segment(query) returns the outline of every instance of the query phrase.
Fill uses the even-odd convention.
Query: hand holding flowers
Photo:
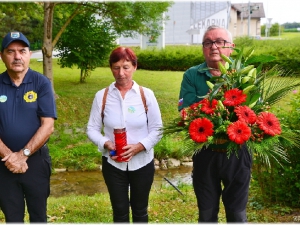
[[[243,56],[243,50],[235,49],[237,52],[236,60],[232,60],[223,55],[221,55],[226,64],[219,63],[219,68],[222,74],[221,76],[212,78],[207,84],[211,91],[204,96],[199,96],[199,102],[195,103],[181,111],[180,117],[164,129],[164,134],[177,133],[182,133],[187,139],[191,139],[193,144],[189,145],[185,151],[185,155],[190,155],[206,146],[221,148],[217,146],[221,144],[222,148],[226,148],[228,155],[239,150],[241,145],[246,144],[249,150],[257,156],[261,158],[262,162],[269,164],[269,158],[288,160],[287,154],[285,150],[286,146],[298,146],[300,142],[295,132],[283,124],[270,110],[272,105],[276,103],[290,91],[300,86],[300,81],[290,76],[286,76],[276,66],[267,71],[262,71],[262,63],[275,59],[270,56],[263,56],[251,57],[255,49],[253,47]],[[262,62],[256,69],[253,63]]]

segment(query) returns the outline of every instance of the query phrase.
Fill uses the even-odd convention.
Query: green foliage
[[[30,50],[33,51],[40,50],[42,47],[42,42],[43,41],[39,40],[35,42],[31,42],[30,45]]]
[[[115,46],[114,41],[116,38],[116,34],[111,31],[108,23],[97,20],[94,15],[84,14],[86,15],[78,15],[71,23],[61,37],[58,42],[56,47],[59,52],[61,52],[57,55],[59,58],[57,63],[63,67],[67,67],[72,68],[75,64],[80,70],[80,82],[84,82],[93,70],[107,60],[111,51]],[[80,32],[77,31],[80,26]]]
[[[274,23],[276,24],[271,24],[273,25],[269,28],[268,33],[268,37],[274,37],[278,36],[284,32],[286,31],[284,27],[285,26],[283,26],[278,23]],[[261,28],[261,36],[265,36],[266,34],[266,25],[262,25]]]
[[[19,31],[23,33],[28,39],[32,43],[43,40],[43,9],[42,5],[38,3],[12,2],[1,2],[0,7],[0,15],[1,23],[0,32],[1,42],[3,37],[9,32],[12,31]],[[36,50],[34,44],[31,49]]]
[[[59,56],[60,58],[59,62],[62,67],[71,67],[76,64],[80,70],[80,81],[84,82],[85,80],[97,66],[101,66],[108,57],[108,55],[114,46],[114,42],[118,35],[122,35],[126,37],[133,37],[138,34],[144,34],[157,36],[162,30],[161,22],[168,18],[163,18],[163,13],[173,4],[170,2],[120,2],[114,1],[105,3],[91,2],[81,2],[69,4],[61,6],[55,14],[59,18],[64,18],[64,20],[55,20],[57,27],[52,30],[58,31],[55,39],[59,40],[56,46],[60,52]],[[50,26],[44,29],[53,29],[52,23],[47,25]],[[65,33],[61,36],[60,35],[66,27]],[[66,13],[61,10],[65,9]],[[75,14],[75,18],[71,17]],[[77,31],[80,27],[80,32]],[[69,24],[72,19],[73,21]]]
[[[293,23],[287,22],[289,23],[285,23],[281,25],[284,26],[285,29],[295,29],[300,27],[300,23],[298,22],[291,22]]]
[[[278,165],[273,161],[272,169],[267,169],[256,163],[253,170],[253,175],[255,179],[257,179],[261,188],[261,192],[264,199],[271,202],[280,203],[288,206],[295,207],[300,207],[300,147],[296,148],[286,148],[285,151],[288,153],[290,162],[282,162],[282,165]],[[281,120],[285,122],[289,126],[296,130],[300,130],[299,120],[300,116],[300,95],[299,90],[294,90],[290,100],[289,106],[290,104],[289,110],[286,110],[286,107],[280,108],[276,110]]]
[[[163,14],[173,3],[170,1],[155,2],[141,1],[110,1],[103,3],[104,2],[87,1],[85,2],[72,2],[71,4],[68,2],[61,2],[55,6],[53,21],[53,34],[56,35],[67,24],[66,22],[70,19],[72,14],[77,11],[77,16],[90,18],[90,15],[98,15],[104,25],[105,22],[109,30],[117,33],[119,36],[122,35],[126,37],[135,37],[139,34],[156,34],[162,30],[161,21],[169,18],[163,18]],[[85,24],[76,28],[84,29]],[[84,36],[81,29],[81,32],[77,32]]]
[[[256,68],[262,62],[256,59],[261,59],[260,55],[268,56],[276,59],[272,61],[264,62],[263,70],[267,70],[277,65],[279,69],[284,70],[284,72],[294,74],[300,77],[300,33],[292,35],[292,38],[286,38],[279,40],[257,40],[246,37],[240,37],[235,39],[234,42],[238,48],[244,48],[244,52],[246,52],[255,46],[255,51],[252,56],[255,61],[251,62]],[[137,47],[133,47],[138,56],[138,68],[143,69],[157,71],[184,71],[191,66],[201,64],[204,60],[201,46],[172,46],[168,45],[163,49],[149,48],[144,50]],[[236,52],[232,55],[235,56]]]
[[[281,32],[285,29],[278,24],[280,23],[275,23],[274,25],[273,23],[269,31],[269,36],[278,36],[280,32],[281,33],[283,33]]]
[[[111,28],[119,34],[121,34],[125,37],[134,37],[138,34],[145,34],[147,35],[152,34],[156,34],[162,30],[161,22],[164,21],[163,14],[173,3],[170,1],[128,1],[111,1],[104,4],[102,3],[97,3],[91,5],[94,7],[100,6],[102,8],[101,12],[101,16],[108,19],[112,24]]]
[[[188,143],[189,142],[184,140],[184,137],[180,138],[177,136],[163,136],[163,137],[159,143],[154,147],[154,151],[155,157],[156,159],[161,160],[169,157],[181,159],[182,157],[186,156],[185,152],[184,151],[186,148]]]
[[[86,138],[85,130],[80,129],[74,130],[69,127],[65,129],[58,136],[58,132],[56,132],[51,136],[51,140],[48,145],[50,150],[50,154],[52,158],[52,164],[53,168],[65,168],[68,170],[93,170],[99,167],[99,164],[101,164],[101,153],[97,151],[97,147]]]
[[[276,59],[270,62],[264,64],[263,69],[268,69],[278,65],[279,68],[283,69],[287,72],[289,71],[295,75],[300,76],[300,67],[299,69],[300,61],[300,32],[291,38],[287,38],[276,40],[255,40],[245,37],[235,39],[234,42],[240,48],[244,47],[245,51],[249,49],[254,46],[256,50],[253,56],[260,55],[270,55],[276,58]],[[260,63],[253,63],[257,67]]]
[[[198,46],[166,46],[166,48],[160,50],[155,48],[151,48],[143,50],[137,49],[136,51],[138,58],[138,67],[141,69],[151,70],[164,71],[168,70],[171,71],[184,71],[194,65],[197,65],[203,62],[204,58],[202,52],[202,47]]]
[[[300,32],[297,28],[293,28],[289,29],[285,29],[284,32],[289,32],[293,33],[296,32]]]

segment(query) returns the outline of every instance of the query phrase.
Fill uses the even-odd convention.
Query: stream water
[[[73,194],[78,195],[92,195],[96,193],[103,192],[107,192],[106,183],[105,185],[104,179],[100,170],[95,171],[88,171],[83,172],[81,171],[59,172],[52,174],[51,179],[51,192],[50,196],[55,197],[59,197]],[[192,167],[181,166],[177,168],[164,170],[156,169],[154,180],[153,187],[159,187],[162,185],[170,185],[164,178],[164,177],[176,186],[180,183],[192,184],[191,175]]]

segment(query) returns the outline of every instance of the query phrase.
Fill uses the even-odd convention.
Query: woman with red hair
[[[155,169],[154,166],[154,147],[161,138],[162,121],[159,106],[153,91],[145,87],[141,87],[132,79],[133,75],[137,68],[137,58],[132,49],[125,47],[118,47],[112,51],[109,60],[109,65],[115,80],[108,88],[106,93],[105,88],[97,92],[93,102],[87,129],[87,134],[90,139],[98,148],[102,155],[102,171],[110,196],[113,212],[113,221],[129,223],[130,207],[132,211],[132,221],[135,223],[148,223],[148,203],[151,186],[153,182]],[[118,131],[123,131],[125,145],[122,149],[123,153],[115,155],[118,142],[115,139],[115,135],[114,131],[117,126]],[[103,134],[100,132],[103,128]]]

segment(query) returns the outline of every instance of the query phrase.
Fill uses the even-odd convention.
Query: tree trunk
[[[76,15],[80,13],[80,10],[82,6],[82,4],[78,4],[76,8],[69,18],[68,18],[66,22],[59,31],[53,41],[53,38],[52,40],[53,18],[54,8],[56,4],[60,4],[58,3],[44,1],[44,34],[42,51],[43,53],[43,71],[44,75],[48,77],[51,82],[54,95],[57,99],[58,96],[55,92],[54,85],[53,70],[52,65],[53,67],[52,54],[53,50],[58,40],[63,32],[71,21]]]
[[[57,97],[55,93],[54,86],[53,72],[52,65],[53,64],[52,59],[52,53],[53,49],[52,40],[52,30],[53,18],[53,14],[55,3],[51,2],[44,2],[44,34],[42,51],[43,53],[43,74],[47,77],[48,77],[51,82],[52,86],[52,89],[55,97]]]

